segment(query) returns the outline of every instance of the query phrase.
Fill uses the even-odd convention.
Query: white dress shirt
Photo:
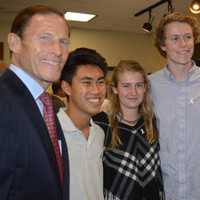
[[[9,67],[9,69],[15,73],[20,79],[28,89],[32,95],[37,104],[37,105],[40,110],[41,114],[43,114],[43,105],[41,101],[40,101],[38,97],[43,93],[44,89],[33,77],[21,68],[13,64],[12,63]]]

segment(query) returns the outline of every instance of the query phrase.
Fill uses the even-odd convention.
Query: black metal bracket
[[[146,12],[149,12],[153,9],[161,5],[161,4],[168,3],[169,6],[167,7],[170,8],[172,10],[173,10],[171,0],[160,0],[160,1],[142,10],[136,13],[134,16],[138,16]]]

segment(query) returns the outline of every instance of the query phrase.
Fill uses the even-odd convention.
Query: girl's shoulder
[[[105,138],[104,145],[107,146],[109,145],[111,141],[111,136],[112,138],[111,133],[112,133],[111,128],[109,122],[108,114],[102,111],[102,112],[99,113],[92,117],[93,121],[103,129],[105,136]]]

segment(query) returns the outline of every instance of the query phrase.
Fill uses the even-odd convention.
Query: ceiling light
[[[142,27],[144,31],[149,32],[151,32],[152,28],[152,26],[149,22],[145,22],[143,25],[143,27]]]
[[[142,27],[144,31],[149,32],[153,31],[152,30],[152,25],[153,19],[151,13],[151,8],[149,11],[149,17],[148,22],[145,22]]]
[[[152,30],[152,23],[154,19],[153,17],[152,19],[151,12],[152,10],[157,7],[164,3],[168,3],[168,13],[172,13],[174,9],[172,5],[172,0],[159,0],[157,3],[153,4],[148,7],[147,7],[140,11],[136,13],[135,12],[135,17],[136,17],[143,14],[147,12],[149,12],[149,18],[148,22],[145,22],[142,27],[144,31],[149,32],[153,31]]]
[[[64,15],[66,20],[72,21],[87,22],[94,18],[96,15],[92,14],[85,13],[71,12],[65,12],[65,13]]]
[[[199,14],[200,12],[200,0],[192,0],[190,4],[189,9],[193,14]]]

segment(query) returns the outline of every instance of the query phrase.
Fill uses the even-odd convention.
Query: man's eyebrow
[[[97,79],[98,80],[106,79],[105,78],[105,76],[102,76]]]
[[[93,80],[94,78],[95,77],[84,76],[86,77],[82,77],[81,80]],[[97,80],[101,80],[105,79],[105,76],[100,76],[102,77],[98,77]]]
[[[83,77],[82,76],[81,80],[92,80],[94,78],[87,76]]]

